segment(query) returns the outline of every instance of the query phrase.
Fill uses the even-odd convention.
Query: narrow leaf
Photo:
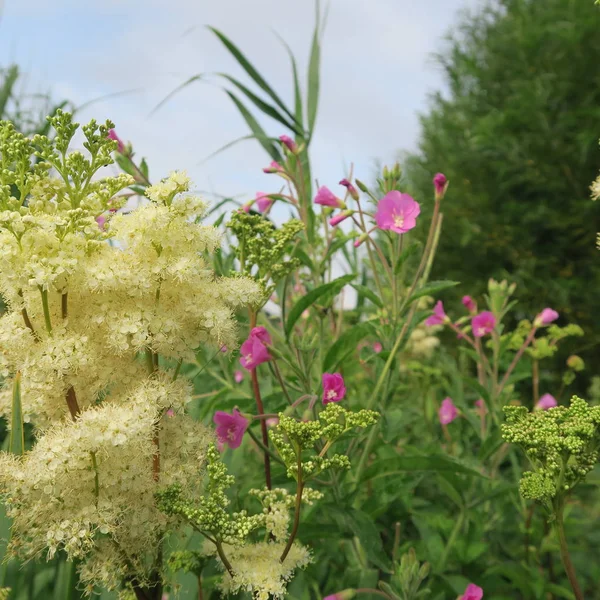
[[[12,65],[7,69],[5,77],[0,88],[0,118],[5,118],[5,113],[7,105],[12,95],[13,89],[19,76],[19,70],[17,65]]]
[[[459,282],[445,280],[437,281],[430,282],[426,284],[414,293],[409,300],[407,304],[411,303],[417,299],[429,295],[433,295],[440,291],[448,288],[453,287],[459,284]]]
[[[348,283],[356,276],[352,274],[335,279],[331,282],[322,285],[310,291],[297,302],[291,310],[285,325],[285,333],[288,338],[295,324],[305,310],[315,303],[322,296],[329,293],[336,294]]]
[[[12,406],[11,425],[9,451],[18,455],[23,455],[25,446],[24,439],[24,428],[21,397],[21,373],[17,371],[13,384]]]
[[[352,284],[352,287],[361,295],[365,297],[378,307],[383,308],[383,303],[381,299],[368,287],[364,285]]]
[[[320,84],[320,42],[319,38],[320,32],[319,3],[317,1],[317,14],[315,27],[313,37],[308,70],[307,103],[307,109],[308,135],[309,139],[312,137],[317,114]]]
[[[304,127],[303,106],[302,97],[298,74],[297,63],[292,51],[287,43],[277,32],[276,34],[288,53],[292,67],[293,78],[294,82],[294,108],[295,120],[302,131]]]
[[[178,93],[192,83],[196,81],[202,80],[204,76],[203,74],[198,74],[191,77],[187,80],[178,86],[171,92],[152,109],[148,116],[151,116],[155,113],[165,104]]]
[[[341,335],[331,347],[324,358],[323,367],[324,372],[334,371],[338,366],[350,353],[354,352],[359,341],[371,332],[373,328],[370,323],[365,322],[350,328]]]

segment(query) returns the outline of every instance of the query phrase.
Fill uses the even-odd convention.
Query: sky
[[[1,0],[0,35],[1,64],[17,62],[26,73],[28,92],[51,92],[55,98],[68,98],[77,105],[114,94],[87,107],[76,116],[81,123],[91,118],[114,120],[119,136],[132,142],[137,157],[147,157],[152,181],[164,177],[173,169],[187,169],[197,189],[212,194],[249,199],[258,191],[271,192],[276,183],[260,170],[270,160],[255,141],[246,141],[207,161],[203,159],[227,143],[248,133],[244,122],[215,77],[190,85],[153,114],[153,108],[182,82],[195,75],[225,72],[247,81],[240,67],[205,25],[213,25],[234,41],[284,99],[292,103],[292,85],[288,58],[277,36],[289,43],[298,60],[301,79],[304,83],[315,13],[313,0]],[[443,48],[443,37],[456,22],[461,11],[476,8],[483,0],[330,0],[322,50],[321,95],[317,125],[311,151],[314,177],[334,189],[352,162],[356,176],[369,181],[376,160],[391,164],[401,152],[417,148],[419,129],[418,113],[427,111],[427,95],[444,87],[442,75],[431,55]],[[276,136],[286,132],[276,123],[264,122],[269,134]]]

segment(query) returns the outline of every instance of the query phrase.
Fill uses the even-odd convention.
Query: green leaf
[[[294,84],[294,111],[296,123],[299,125],[302,130],[304,129],[303,120],[303,106],[301,90],[299,80],[296,60],[288,44],[282,37],[277,34],[277,36],[286,49],[290,58],[292,69]]]
[[[328,283],[322,285],[310,291],[297,302],[291,310],[285,325],[285,333],[288,338],[295,324],[305,310],[315,303],[320,298],[327,293],[337,294],[344,286],[355,278],[353,274],[340,277]]]
[[[430,456],[401,456],[391,459],[380,461],[366,469],[361,479],[364,481],[377,479],[383,477],[389,477],[393,475],[408,472],[428,471],[439,472],[449,472],[460,473],[478,477],[485,478],[486,476],[474,469],[444,455],[432,455]]]
[[[261,145],[271,157],[274,161],[282,162],[281,154],[275,145],[271,142],[269,137],[254,117],[237,97],[231,92],[226,90],[227,95],[229,96],[236,106],[249,127]]]
[[[208,28],[216,35],[238,62],[246,72],[262,90],[266,92],[272,99],[290,118],[294,119],[294,115],[289,110],[276,93],[250,62],[246,58],[243,54],[225,35],[215,28],[209,26]]]
[[[264,101],[243,84],[233,77],[223,73],[216,73],[221,77],[225,78],[229,81],[247,96],[250,101],[252,102],[265,114],[291,130],[297,135],[301,135],[302,133],[295,123],[288,120],[278,112],[276,108]]]
[[[320,83],[320,9],[319,2],[317,2],[316,11],[317,11],[315,28],[314,30],[308,70],[307,103],[307,118],[309,139],[312,137],[316,120],[318,104]]]
[[[9,449],[12,454],[22,455],[24,452],[25,445],[24,438],[24,428],[21,397],[21,373],[17,371],[13,384],[12,406],[11,425]]]
[[[19,70],[17,65],[11,65],[7,70],[4,80],[0,89],[0,118],[5,118],[5,113],[7,105],[11,97],[14,86],[19,77]]]
[[[381,308],[383,308],[383,303],[381,299],[368,287],[364,285],[356,284],[351,284],[354,289],[358,292],[358,294],[363,296],[370,300],[372,303]]]
[[[324,372],[334,371],[341,362],[350,354],[354,352],[359,341],[367,335],[373,330],[373,326],[368,321],[354,326],[346,330],[336,341],[331,347],[324,358],[322,368]]]
[[[145,158],[142,158],[139,168],[142,173],[146,179],[147,180],[149,180],[149,170],[148,165]]]
[[[408,301],[407,305],[411,303],[421,297],[430,295],[434,295],[438,292],[448,288],[453,287],[459,284],[460,282],[451,281],[447,280],[442,280],[440,281],[436,281],[430,282],[426,284],[418,290],[414,292]]]

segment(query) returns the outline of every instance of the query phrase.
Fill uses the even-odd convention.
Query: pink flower
[[[267,427],[272,427],[277,426],[279,422],[279,418],[277,417],[271,417],[266,419],[266,423]]]
[[[416,226],[416,218],[420,213],[420,206],[410,195],[401,193],[397,191],[390,191],[378,203],[375,219],[378,227],[384,230],[391,230],[402,235]]]
[[[226,345],[223,345],[222,347],[221,345],[220,352],[225,353],[229,350],[228,349]]]
[[[331,402],[339,402],[344,398],[346,391],[343,378],[339,373],[330,374],[325,372],[322,377],[323,394],[322,399],[324,404]]]
[[[173,409],[168,409],[166,412],[166,416],[170,417],[171,418],[175,416],[175,413]]]
[[[292,140],[292,138],[287,135],[280,135],[279,139],[291,152],[295,153],[297,149],[298,148],[296,143]]]
[[[438,301],[435,305],[433,310],[433,314],[425,320],[425,325],[429,326],[440,325],[444,324],[448,319],[447,315],[445,314],[443,305],[442,301]]]
[[[263,168],[263,172],[269,174],[281,172],[283,171],[283,168],[276,161],[272,161],[269,165],[268,167]]]
[[[244,377],[244,373],[240,370],[236,370],[234,374],[234,380],[236,383],[240,383],[243,381]]]
[[[540,397],[539,401],[536,403],[535,408],[537,410],[547,410],[550,408],[557,406],[557,401],[551,394],[547,393]]]
[[[379,342],[374,342],[372,347],[374,352],[377,354],[378,354],[382,351],[383,347],[381,343]]]
[[[326,186],[321,186],[318,190],[316,195],[314,199],[314,203],[319,205],[331,207],[336,208],[343,208],[344,204],[341,199],[337,198]]]
[[[265,327],[259,326],[252,329],[250,333],[250,337],[256,338],[260,340],[263,344],[267,345],[271,345],[272,341],[270,335]]]
[[[216,432],[218,439],[221,444],[227,444],[230,448],[234,449],[239,447],[242,441],[243,436],[249,425],[249,421],[241,415],[239,409],[234,409],[232,414],[221,411],[216,411],[213,418],[213,422],[217,425]]]
[[[341,185],[347,188],[347,190],[350,195],[354,200],[358,200],[359,198],[359,194],[357,190],[353,185],[348,179],[344,178],[338,183]]]
[[[476,585],[471,582],[467,587],[464,593],[459,600],[482,600],[483,596],[483,589]]]
[[[436,198],[442,198],[446,190],[448,181],[445,175],[441,173],[438,173],[434,176],[433,181]]]
[[[274,201],[267,195],[263,192],[257,192],[255,195],[256,202],[259,212],[265,212],[272,205]]]
[[[241,207],[244,212],[249,213],[250,210],[252,205],[252,202],[244,204],[242,207]]]
[[[255,369],[258,365],[268,361],[272,358],[266,346],[258,337],[254,337],[251,335],[241,346],[241,351],[240,364],[249,371]]]
[[[121,139],[119,138],[114,129],[110,129],[107,137],[112,140],[116,141],[118,145],[117,148],[117,152],[122,153],[123,153],[125,147]]]
[[[488,412],[484,400],[480,398],[475,402],[475,406],[477,411],[480,415],[480,416],[484,416]]]
[[[550,308],[545,308],[535,317],[534,324],[535,327],[538,327],[547,325],[558,319],[559,315],[557,312]]]
[[[438,412],[439,420],[442,425],[446,425],[450,423],[458,417],[458,411],[451,398],[447,396],[442,402]]]
[[[469,312],[475,312],[477,308],[477,306],[475,302],[470,296],[467,295],[462,297],[462,304],[466,307]]]
[[[106,221],[106,217],[103,215],[98,215],[100,216],[96,217],[96,221],[100,229],[105,229]]]
[[[484,311],[472,318],[472,325],[473,335],[476,337],[482,337],[487,334],[493,331],[496,325],[496,319],[493,314],[489,311]]]
[[[349,217],[353,214],[353,211],[349,210],[342,212],[329,220],[329,222],[330,226],[334,227]]]

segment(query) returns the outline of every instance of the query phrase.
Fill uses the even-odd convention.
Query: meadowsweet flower
[[[556,311],[550,308],[545,308],[535,317],[534,322],[534,326],[538,327],[545,326],[549,324],[558,319],[559,315]]]
[[[483,596],[483,589],[476,585],[471,582],[467,587],[464,593],[459,600],[482,600]]]
[[[350,195],[355,201],[359,199],[359,194],[356,188],[355,187],[348,179],[344,178],[338,183],[341,185],[345,187]]]
[[[491,333],[494,329],[496,325],[496,319],[493,314],[489,311],[483,311],[477,315],[472,318],[472,325],[473,335],[476,337],[482,337],[487,334]]]
[[[535,410],[547,410],[557,406],[557,401],[551,394],[547,393],[540,397],[538,401],[535,406]]]
[[[442,301],[438,301],[435,305],[433,310],[433,314],[425,320],[425,325],[430,326],[442,325],[449,320],[449,319],[445,313]]]
[[[324,206],[335,208],[344,208],[345,206],[342,200],[337,197],[325,186],[321,186],[318,190],[316,195],[314,199],[314,203]]]
[[[255,198],[256,204],[260,212],[266,212],[270,208],[274,201],[267,195],[263,192],[256,192]]]
[[[441,199],[444,195],[447,188],[448,181],[446,177],[443,173],[437,173],[433,179],[435,194],[436,199]]]
[[[354,211],[350,210],[345,210],[340,213],[334,217],[332,217],[329,221],[330,226],[334,227],[336,226],[352,215]]]
[[[477,307],[476,303],[475,302],[470,296],[466,295],[462,297],[462,304],[466,307],[468,311],[472,313],[476,311]]]
[[[268,334],[264,328],[254,328],[262,331],[256,334],[251,333],[247,340],[242,344],[240,349],[241,355],[240,362],[245,369],[250,370],[255,369],[258,365],[268,361],[272,358],[265,344],[270,342],[270,337],[267,341]]]
[[[450,423],[458,417],[458,411],[451,398],[447,396],[442,402],[438,412],[439,420],[442,425],[446,425]]]
[[[124,153],[123,152],[125,148],[124,144],[117,134],[115,130],[114,129],[110,129],[108,133],[108,138],[117,142],[118,146],[117,147],[117,152],[122,153]]]
[[[291,137],[287,135],[281,135],[280,137],[279,135],[279,140],[293,153],[297,152],[298,147],[297,145]]]
[[[269,165],[268,167],[263,168],[263,172],[269,174],[283,172],[284,170],[282,166],[278,163],[276,161],[272,161]]]
[[[381,343],[379,342],[374,342],[372,347],[374,352],[377,354],[379,354],[383,349],[383,347]]]
[[[323,394],[322,399],[324,404],[331,402],[338,402],[342,400],[346,393],[343,377],[338,373],[330,374],[325,372],[322,377]]]
[[[234,374],[234,380],[236,383],[240,383],[243,381],[244,377],[244,375],[242,371],[240,370],[236,370]]]
[[[379,201],[375,218],[378,227],[383,230],[390,230],[400,234],[405,233],[416,226],[416,219],[420,212],[420,206],[410,195],[401,193],[395,190],[388,193]]]
[[[232,414],[222,411],[216,411],[213,418],[213,422],[217,425],[216,432],[218,439],[220,443],[229,445],[230,448],[234,449],[240,446],[244,435],[249,425],[249,421],[243,417],[238,409],[234,409]]]

